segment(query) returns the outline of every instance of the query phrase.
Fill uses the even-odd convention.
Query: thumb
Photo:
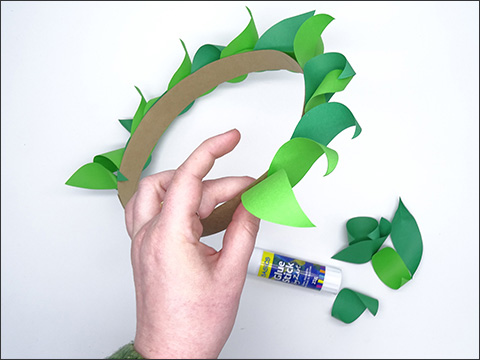
[[[227,272],[232,271],[231,277],[240,276],[243,282],[245,277],[249,261],[253,251],[259,227],[260,219],[248,212],[244,207],[242,203],[240,203],[233,215],[231,221],[226,230],[223,241],[223,247],[220,252],[221,252],[218,265],[222,268],[222,271]]]

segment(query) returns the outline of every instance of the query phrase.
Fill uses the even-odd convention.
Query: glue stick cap
[[[341,286],[342,278],[342,273],[341,269],[335,267],[329,266],[325,266],[325,276],[324,283],[321,291],[325,291],[330,293],[337,294],[339,291]]]

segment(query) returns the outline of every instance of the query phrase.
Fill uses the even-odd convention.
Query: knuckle
[[[149,188],[153,186],[154,185],[154,181],[152,176],[147,176],[139,181],[138,188],[139,190],[145,188]]]

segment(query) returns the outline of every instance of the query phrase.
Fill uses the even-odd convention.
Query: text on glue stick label
[[[263,251],[262,260],[259,271],[258,276],[267,278],[292,284],[314,289],[321,290],[325,279],[325,266],[319,265],[266,251]]]

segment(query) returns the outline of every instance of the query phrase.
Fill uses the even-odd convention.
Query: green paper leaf
[[[180,38],[180,41],[185,52],[185,55],[183,60],[181,64],[175,73],[172,77],[168,85],[167,91],[169,90],[182,80],[191,74],[191,61],[184,43]]]
[[[93,162],[98,163],[102,165],[107,169],[112,172],[116,171],[119,169],[123,156],[125,149],[126,148],[121,148],[116,150],[115,150],[102,154],[98,155],[94,157]]]
[[[378,251],[385,241],[387,239],[388,235],[386,235],[372,240],[372,255],[376,253]]]
[[[281,169],[285,170],[292,187],[296,185],[304,176],[319,157],[325,153],[328,161],[328,167],[325,176],[331,173],[335,168],[338,162],[338,154],[334,150],[329,148],[310,139],[304,138],[295,138],[290,140],[281,146],[275,155],[270,165],[268,172],[268,176],[269,176]]]
[[[326,94],[339,92],[343,91],[353,77],[353,76],[342,79],[339,78],[342,72],[341,68],[329,72],[325,77],[312,96],[305,106],[305,112],[307,112],[313,108],[323,103],[327,102]]]
[[[193,73],[204,66],[210,63],[219,59],[221,52],[225,47],[223,46],[206,44],[199,48],[196,53],[192,62],[192,66],[191,71]],[[214,87],[200,96],[204,96],[208,94],[213,91],[217,87]]]
[[[294,53],[294,41],[296,33],[302,24],[316,12],[314,10],[306,13],[285,19],[272,26],[259,38],[253,50],[268,50],[268,49],[281,51],[287,53]]]
[[[255,45],[258,40],[258,33],[250,9],[246,7],[248,11],[250,16],[250,20],[248,24],[244,30],[235,38],[221,51],[220,58],[222,58],[236,54],[250,51],[254,49]],[[228,82],[232,83],[236,83],[242,81],[246,78],[248,74],[246,74],[230,80]]]
[[[128,177],[127,179],[118,169],[117,174],[117,181],[128,181]]]
[[[380,232],[380,236],[388,236],[391,232],[392,226],[390,222],[386,219],[382,217],[380,221],[379,228]]]
[[[395,290],[398,289],[410,280],[411,280],[411,276],[409,270],[400,256],[392,247],[385,247],[372,256],[372,265],[376,274],[384,284]]]
[[[308,112],[301,118],[294,131],[292,138],[300,137],[312,139],[318,143],[323,144],[327,146],[337,135],[348,127],[355,126],[356,128],[353,138],[357,137],[361,132],[361,128],[351,112],[345,105],[335,102],[330,103],[325,103],[314,108]]]
[[[355,217],[347,221],[346,225],[348,241],[350,245],[360,241],[373,239],[379,236],[379,232],[378,227],[379,226],[378,221],[373,218],[369,217]]]
[[[338,77],[339,80],[351,79],[355,74],[353,70],[344,55],[336,52],[332,52],[330,53],[320,54],[308,61],[305,65],[304,70],[305,92],[305,105],[308,103],[314,94],[325,79],[332,71],[337,70],[341,71]],[[333,94],[327,94],[325,96],[325,102],[328,102]],[[327,86],[332,80],[331,80],[323,86]],[[343,86],[347,84],[339,83]]]
[[[241,198],[244,208],[258,218],[275,223],[285,225],[297,227],[315,227],[302,210],[296,199],[294,194],[286,172],[282,168],[242,194]]]
[[[373,249],[373,241],[369,239],[363,240],[350,245],[331,257],[334,259],[352,263],[360,264],[365,263],[371,260],[374,252]]]
[[[200,47],[197,51],[192,62],[191,73],[193,73],[204,66],[217,60],[220,59],[220,55],[225,46],[207,44]]]
[[[114,174],[98,163],[93,162],[84,165],[81,167],[67,180],[66,185],[83,188],[92,189],[117,189],[117,180]]]
[[[130,134],[131,130],[133,119],[119,119],[120,124],[121,124]]]
[[[348,324],[353,322],[367,309],[375,316],[377,313],[379,304],[378,300],[366,295],[344,287],[337,295],[332,308],[331,315],[341,321]]]
[[[295,56],[300,66],[304,68],[306,62],[317,55],[322,54],[324,50],[323,42],[321,38],[321,35],[326,27],[334,18],[329,15],[323,14],[318,14],[306,20],[299,28],[294,39],[294,50]]]
[[[387,219],[381,218],[380,225],[376,219],[369,217],[356,217],[347,221],[346,227],[349,246],[336,254],[331,258],[347,262],[360,264],[365,263],[371,260],[373,255],[378,251],[390,233],[390,224]]]
[[[352,77],[356,74],[352,67],[351,66],[347,60],[345,63],[344,69],[341,74],[340,73],[339,79],[345,79],[351,77]]]
[[[140,123],[143,117],[145,112],[144,110],[146,105],[146,101],[143,95],[139,89],[139,88],[135,86],[141,97],[141,100],[136,112],[132,120],[131,131],[131,135],[133,135],[133,134]]]
[[[415,219],[404,205],[401,199],[399,199],[399,205],[392,221],[391,239],[396,250],[409,270],[411,275],[413,276],[417,269],[421,260],[423,249],[422,237],[421,236],[420,231]]]
[[[144,115],[148,112],[153,105],[167,92],[164,92],[161,96],[154,98],[150,99],[146,104],[144,110]]]

